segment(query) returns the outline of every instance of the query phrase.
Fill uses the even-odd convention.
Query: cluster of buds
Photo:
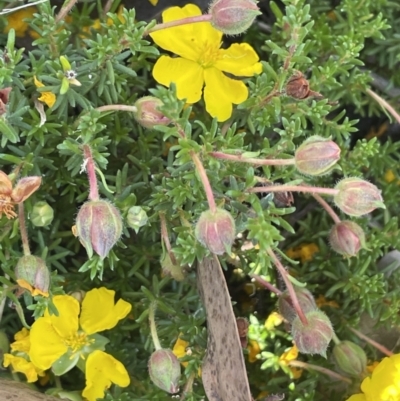
[[[149,374],[150,378],[155,385],[161,389],[171,394],[177,393],[179,389],[179,382],[181,374],[181,369],[179,361],[173,352],[169,349],[160,349],[153,352],[148,362]]]
[[[235,223],[230,213],[223,209],[217,208],[215,212],[208,210],[202,213],[196,225],[195,232],[196,237],[199,242],[213,253],[219,255],[221,255],[226,252],[229,254],[235,237]]]
[[[232,35],[240,34],[246,31],[252,24],[257,16],[261,14],[261,13],[255,1],[251,0],[216,0],[210,5],[209,12],[211,16],[211,24],[217,29],[225,34]]]

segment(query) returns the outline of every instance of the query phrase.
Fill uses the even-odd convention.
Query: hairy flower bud
[[[299,172],[309,175],[316,176],[326,174],[336,163],[340,158],[340,154],[341,150],[337,144],[331,140],[316,135],[309,138],[301,144],[295,153],[295,165]]]
[[[360,249],[365,247],[365,235],[363,230],[357,223],[350,221],[346,220],[338,223],[334,225],[330,232],[329,236],[329,240],[333,250],[342,255],[349,257],[356,256]]]
[[[221,255],[225,252],[229,253],[235,237],[235,223],[230,213],[223,209],[218,208],[214,213],[210,210],[205,211],[201,214],[196,226],[195,231],[196,237],[201,244],[209,249],[213,254]]]
[[[46,265],[44,260],[39,257],[32,255],[24,255],[18,261],[15,270],[16,279],[19,286],[29,290],[33,296],[39,295],[48,296],[48,291],[50,283],[50,273]]]
[[[122,219],[119,210],[109,202],[104,200],[93,200],[85,203],[81,208],[78,213],[76,221],[76,232],[82,244],[86,249],[89,259],[93,254],[93,250],[103,259],[107,256],[109,252],[121,236],[122,232]]]
[[[141,125],[146,128],[152,129],[156,125],[169,125],[170,121],[159,109],[160,106],[163,106],[163,102],[159,99],[155,97],[151,96],[146,96],[137,100],[134,105],[137,107],[137,111],[133,113],[136,121]]]
[[[34,206],[30,215],[30,219],[33,225],[37,227],[44,227],[50,225],[54,217],[54,211],[53,209],[47,202],[43,201],[38,201],[40,202],[36,202]]]
[[[212,16],[211,21],[212,26],[225,34],[232,35],[240,34],[246,31],[254,21],[257,15],[261,14],[261,13],[255,1],[251,0],[216,0],[210,5],[209,12]]]
[[[339,192],[334,197],[335,204],[345,213],[351,216],[361,216],[371,212],[377,208],[385,208],[381,194],[381,191],[374,185],[364,180],[357,178],[345,178],[338,183],[335,187]]]
[[[150,357],[148,366],[150,378],[155,385],[166,392],[173,394],[179,391],[179,381],[181,374],[180,362],[170,349],[158,349]]]
[[[160,262],[161,264],[162,270],[164,275],[169,275],[177,281],[181,281],[184,279],[183,266],[175,260],[174,263],[171,259],[171,258],[167,251],[164,256],[163,255]]]
[[[293,320],[291,329],[294,342],[301,353],[310,354],[319,354],[326,357],[326,350],[333,336],[333,329],[330,320],[322,311],[316,310],[317,311],[312,311],[305,314],[308,323],[305,326],[301,321],[299,317],[297,317]]]
[[[291,323],[297,316],[297,314],[288,291],[286,290],[279,295],[278,302],[278,306],[279,312],[285,319]],[[299,288],[295,287],[295,291],[301,310],[305,313],[317,310],[318,309],[313,296],[310,291],[304,288]]]
[[[146,212],[142,207],[138,206],[133,206],[129,208],[126,221],[127,221],[127,225],[131,228],[135,230],[136,233],[138,233],[139,229],[143,226],[147,224],[148,220],[148,217]]]
[[[354,376],[359,376],[363,374],[366,370],[367,362],[367,357],[365,351],[361,347],[354,343],[350,341],[343,341],[333,347],[333,357],[339,368],[345,373]]]

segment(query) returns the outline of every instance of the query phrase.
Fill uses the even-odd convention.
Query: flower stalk
[[[21,239],[23,248],[24,256],[29,255],[31,254],[29,244],[29,242],[27,230],[25,219],[24,206],[23,202],[22,202],[18,204],[18,216],[20,231]]]
[[[339,217],[335,212],[331,206],[319,195],[315,193],[312,194],[312,195],[320,204],[330,216],[336,224],[340,223],[341,221]]]
[[[364,340],[381,352],[385,355],[389,357],[394,355],[395,354],[383,345],[375,341],[369,337],[357,330],[351,327],[349,327],[350,330],[360,338]]]
[[[84,145],[83,147],[84,153],[84,158],[85,166],[88,176],[90,190],[89,193],[89,200],[98,200],[99,198],[98,186],[96,174],[95,170],[95,166],[93,158],[91,149],[88,145]]]
[[[155,319],[156,301],[154,301],[150,304],[149,311],[149,317],[150,329],[153,342],[156,351],[162,349],[158,336],[156,326]]]
[[[276,192],[299,192],[315,194],[324,194],[334,196],[338,194],[340,190],[333,188],[312,187],[303,185],[272,185],[274,186],[262,187],[257,187],[248,189],[247,192],[252,193]]]
[[[285,159],[265,159],[249,158],[245,158],[240,154],[236,155],[223,153],[224,152],[210,152],[209,155],[217,159],[221,159],[230,161],[246,163],[257,165],[279,166],[294,165],[295,163],[295,158]]]

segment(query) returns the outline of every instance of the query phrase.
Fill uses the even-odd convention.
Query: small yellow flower
[[[307,244],[302,244],[299,246],[292,248],[290,248],[285,252],[288,257],[292,259],[300,259],[302,263],[312,260],[313,257],[315,253],[319,252],[319,247],[314,243],[311,243]]]
[[[152,5],[155,6],[157,5],[158,1],[159,0],[149,0]]]
[[[48,107],[52,108],[56,101],[56,96],[54,93],[50,92],[41,92],[41,96],[37,99],[40,101],[43,103],[45,103]],[[46,86],[35,77],[37,76],[34,76],[34,80],[35,86],[38,88]]]
[[[396,354],[389,357],[384,358],[374,370],[371,376],[364,379],[361,385],[361,389],[363,393],[356,394],[350,397],[347,401],[400,401],[400,354]]]
[[[177,96],[181,99],[185,99],[189,103],[195,103],[199,101],[203,94],[207,112],[213,117],[217,117],[218,121],[225,121],[232,115],[232,104],[240,104],[248,98],[248,89],[241,80],[229,78],[225,73],[231,74],[239,77],[249,77],[261,73],[262,67],[257,54],[248,43],[233,44],[227,49],[221,49],[222,33],[211,26],[209,22],[202,23],[188,24],[159,31],[150,34],[155,43],[162,48],[178,55],[180,57],[161,56],[157,61],[153,69],[153,76],[158,83],[168,86],[174,81],[177,89]],[[163,12],[163,23],[188,17],[202,15],[201,11],[196,5],[188,4],[182,8],[178,7],[172,7]]]
[[[316,300],[316,305],[320,308],[324,306],[329,306],[335,308],[339,308],[339,304],[335,301],[334,300],[330,301],[328,301],[321,293]]]
[[[8,24],[4,29],[4,33],[8,33],[11,29],[15,29],[15,35],[18,37],[23,37],[28,29],[29,26],[25,19],[30,19],[34,16],[32,15],[37,11],[36,7],[27,7],[16,11],[12,13],[7,16],[7,20]]]
[[[10,345],[12,351],[29,353],[30,347],[30,343],[29,330],[25,328],[23,328],[18,332],[14,335],[14,337],[15,341]]]
[[[289,366],[289,368],[292,374],[294,379],[297,379],[301,377],[303,370],[295,367],[291,367],[289,363],[292,361],[297,359],[299,351],[296,345],[295,345],[289,349],[282,354],[279,358],[279,362],[283,365]]]
[[[276,312],[272,312],[268,317],[265,322],[264,325],[265,328],[270,331],[274,329],[275,327],[280,325],[283,321],[284,320],[282,316],[278,313]]]
[[[256,362],[257,360],[257,356],[261,351],[261,349],[257,341],[253,340],[250,340],[248,345],[247,348],[249,352],[248,357],[249,362],[252,363]]]
[[[179,336],[172,350],[173,354],[179,359],[182,358],[187,355],[186,352],[186,350],[189,345],[188,341],[182,340]],[[181,363],[185,368],[188,364],[187,360],[186,362],[181,362]]]

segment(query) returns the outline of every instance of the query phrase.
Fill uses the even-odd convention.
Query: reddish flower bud
[[[163,102],[159,99],[155,97],[151,96],[146,96],[137,100],[134,105],[137,107],[137,111],[133,113],[136,121],[141,125],[146,128],[152,129],[156,125],[169,125],[170,121],[160,110],[159,112],[159,107],[163,106]]]
[[[104,200],[87,201],[81,208],[78,213],[76,221],[76,232],[90,259],[93,254],[93,250],[103,259],[107,256],[109,252],[121,236],[122,232],[122,219],[119,210],[109,202]]]
[[[334,225],[329,235],[329,240],[333,250],[342,255],[349,257],[356,256],[360,249],[365,247],[365,235],[363,229],[359,225],[354,222],[346,220],[341,222]]]
[[[309,175],[316,176],[326,174],[336,163],[340,158],[340,154],[341,150],[337,144],[331,140],[318,136],[312,136],[302,143],[295,153],[295,165],[299,172]]]
[[[150,358],[148,366],[150,378],[155,385],[166,392],[173,394],[179,391],[179,381],[181,374],[180,362],[170,349],[161,349],[154,351]]]
[[[294,342],[301,353],[310,354],[319,354],[326,357],[326,350],[333,336],[333,329],[330,320],[323,312],[316,310],[317,311],[312,311],[305,314],[308,322],[307,325],[303,325],[299,317],[295,318],[292,323],[292,334]]]
[[[50,273],[46,265],[44,260],[39,257],[32,255],[25,255],[18,260],[15,270],[16,279],[19,286],[30,291],[33,296],[40,295],[48,297],[48,291],[50,283]]]
[[[292,301],[288,291],[286,290],[279,296],[278,301],[278,306],[279,312],[285,319],[291,323],[297,316],[296,310],[294,309]],[[306,313],[317,310],[318,309],[313,296],[310,291],[304,288],[299,288],[295,287],[295,290],[300,307],[303,312]]]
[[[366,355],[364,351],[361,347],[350,341],[343,341],[333,347],[333,357],[339,368],[345,373],[352,376],[359,376],[365,374],[367,363],[367,359]]]
[[[40,201],[34,204],[32,211],[30,215],[30,219],[33,225],[37,227],[44,227],[50,225],[54,217],[54,212],[53,208],[46,202],[44,201]]]
[[[229,253],[235,237],[235,223],[230,213],[223,209],[219,208],[213,213],[210,209],[201,214],[196,226],[195,231],[196,237],[201,244],[209,249],[213,254],[221,255],[225,252]]]
[[[335,187],[339,192],[334,197],[335,204],[345,213],[351,216],[361,216],[371,212],[377,208],[385,208],[381,194],[381,191],[374,185],[364,180],[357,178],[345,178],[338,183]]]
[[[261,14],[261,13],[255,1],[251,0],[216,0],[210,5],[209,12],[212,16],[211,23],[213,27],[221,31],[225,34],[232,35],[240,34],[246,31],[250,27],[257,15]]]

